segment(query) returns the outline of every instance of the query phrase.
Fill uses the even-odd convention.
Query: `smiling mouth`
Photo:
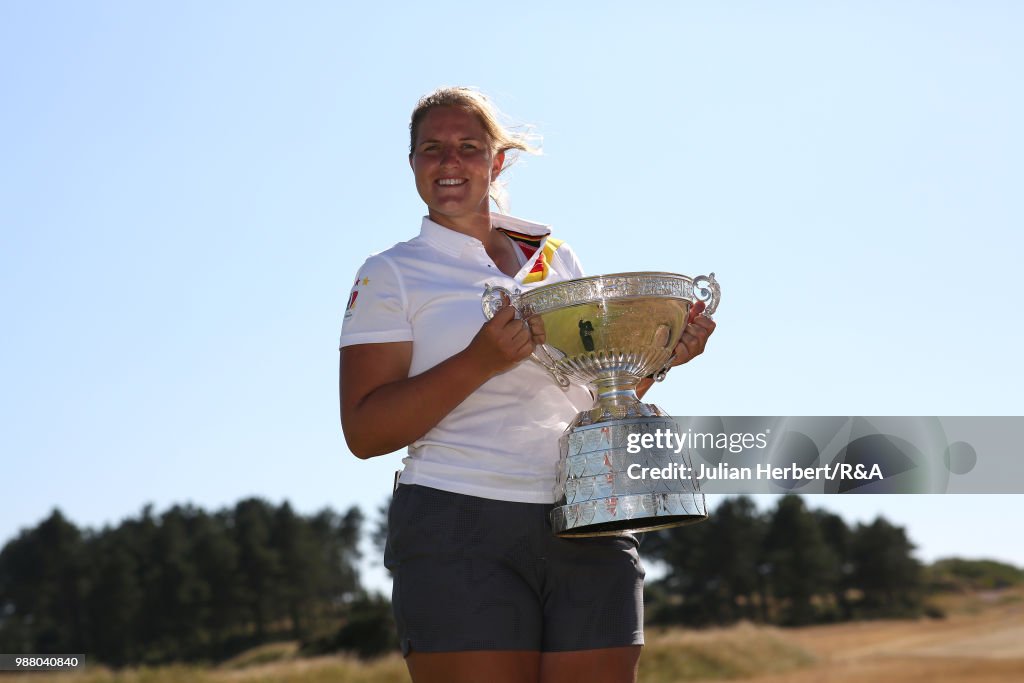
[[[466,179],[454,178],[445,178],[434,181],[438,184],[442,186],[458,186],[463,184],[467,182]]]

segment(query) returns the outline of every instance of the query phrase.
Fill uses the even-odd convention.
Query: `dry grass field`
[[[943,620],[863,622],[792,630],[787,632],[787,641],[817,656],[818,662],[813,666],[786,674],[756,677],[757,683],[850,683],[859,682],[886,683],[987,683],[1024,681],[1024,596],[1019,592],[994,593],[944,598],[942,602],[949,616]]]
[[[947,596],[935,601],[948,613],[947,619],[862,622],[786,630],[748,625],[706,631],[648,629],[648,642],[641,663],[641,683],[741,680],[757,683],[998,683],[1024,681],[1024,591]],[[74,675],[30,674],[0,676],[1,680],[47,683],[396,683],[409,680],[403,663],[397,655],[366,663],[342,656],[294,659],[294,645],[280,644],[259,648],[215,668],[176,666],[113,672],[100,668]]]

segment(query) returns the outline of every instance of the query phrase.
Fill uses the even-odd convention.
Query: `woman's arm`
[[[339,385],[342,426],[349,449],[358,457],[364,459],[392,452],[408,445],[423,436],[480,386],[494,375],[509,369],[531,355],[535,343],[529,327],[514,317],[515,310],[507,305],[484,325],[465,349],[423,373],[409,378],[413,342],[358,344],[342,348],[339,373]]]

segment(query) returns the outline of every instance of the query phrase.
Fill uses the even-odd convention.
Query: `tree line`
[[[80,653],[113,666],[174,661],[220,661],[256,645],[277,640],[299,641],[307,654],[348,649],[367,656],[395,649],[388,599],[366,592],[357,569],[364,516],[355,506],[341,515],[329,509],[305,517],[285,503],[276,506],[260,499],[247,499],[212,514],[191,506],[176,506],[157,516],[149,506],[137,517],[98,531],[80,529],[57,511],[0,549],[0,652]],[[950,560],[938,563],[931,576],[912,555],[913,547],[904,530],[882,519],[850,527],[836,514],[807,508],[800,496],[786,496],[772,509],[761,513],[748,497],[724,499],[706,522],[642,535],[641,555],[664,566],[664,577],[646,584],[648,621],[689,626],[718,625],[743,620],[784,625],[922,614],[927,587],[1010,585],[1024,578],[1019,569],[993,563]],[[382,546],[386,513],[370,532],[374,542]]]
[[[363,595],[356,566],[363,515],[356,507],[340,515],[328,509],[308,517],[296,514],[287,503],[278,506],[252,498],[212,514],[190,506],[176,506],[156,517],[149,506],[137,517],[97,532],[79,529],[58,511],[5,545],[0,554],[0,652],[86,653],[93,659],[114,665],[221,659],[253,645],[284,638],[310,641],[325,629],[335,630],[339,620]]]
[[[641,551],[666,563],[667,575],[648,587],[653,622],[721,625],[743,620],[784,625],[795,625],[866,618],[919,616],[925,609],[926,575],[921,564],[911,555],[914,548],[904,529],[881,518],[850,528],[840,516],[822,510],[810,511],[798,495],[783,496],[773,510],[760,513],[750,498],[743,496],[724,500],[704,523],[646,535]]]

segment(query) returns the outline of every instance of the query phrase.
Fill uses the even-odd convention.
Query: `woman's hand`
[[[534,349],[535,343],[543,343],[543,326],[540,327],[541,342],[535,342],[537,335],[533,326],[515,317],[516,311],[512,306],[506,304],[493,317],[483,325],[465,351],[476,360],[485,374],[489,377],[509,369],[530,356]]]
[[[690,310],[687,323],[680,340],[675,347],[670,368],[688,362],[703,352],[710,336],[716,328],[716,322],[701,314],[705,308],[704,302],[697,302]],[[655,382],[649,378],[644,378],[637,384],[636,391],[638,398],[642,398]]]
[[[674,367],[690,361],[704,351],[709,337],[715,330],[716,324],[713,320],[701,314],[705,308],[705,302],[698,301],[690,310],[687,325],[683,332],[680,342],[676,345],[671,366]]]

